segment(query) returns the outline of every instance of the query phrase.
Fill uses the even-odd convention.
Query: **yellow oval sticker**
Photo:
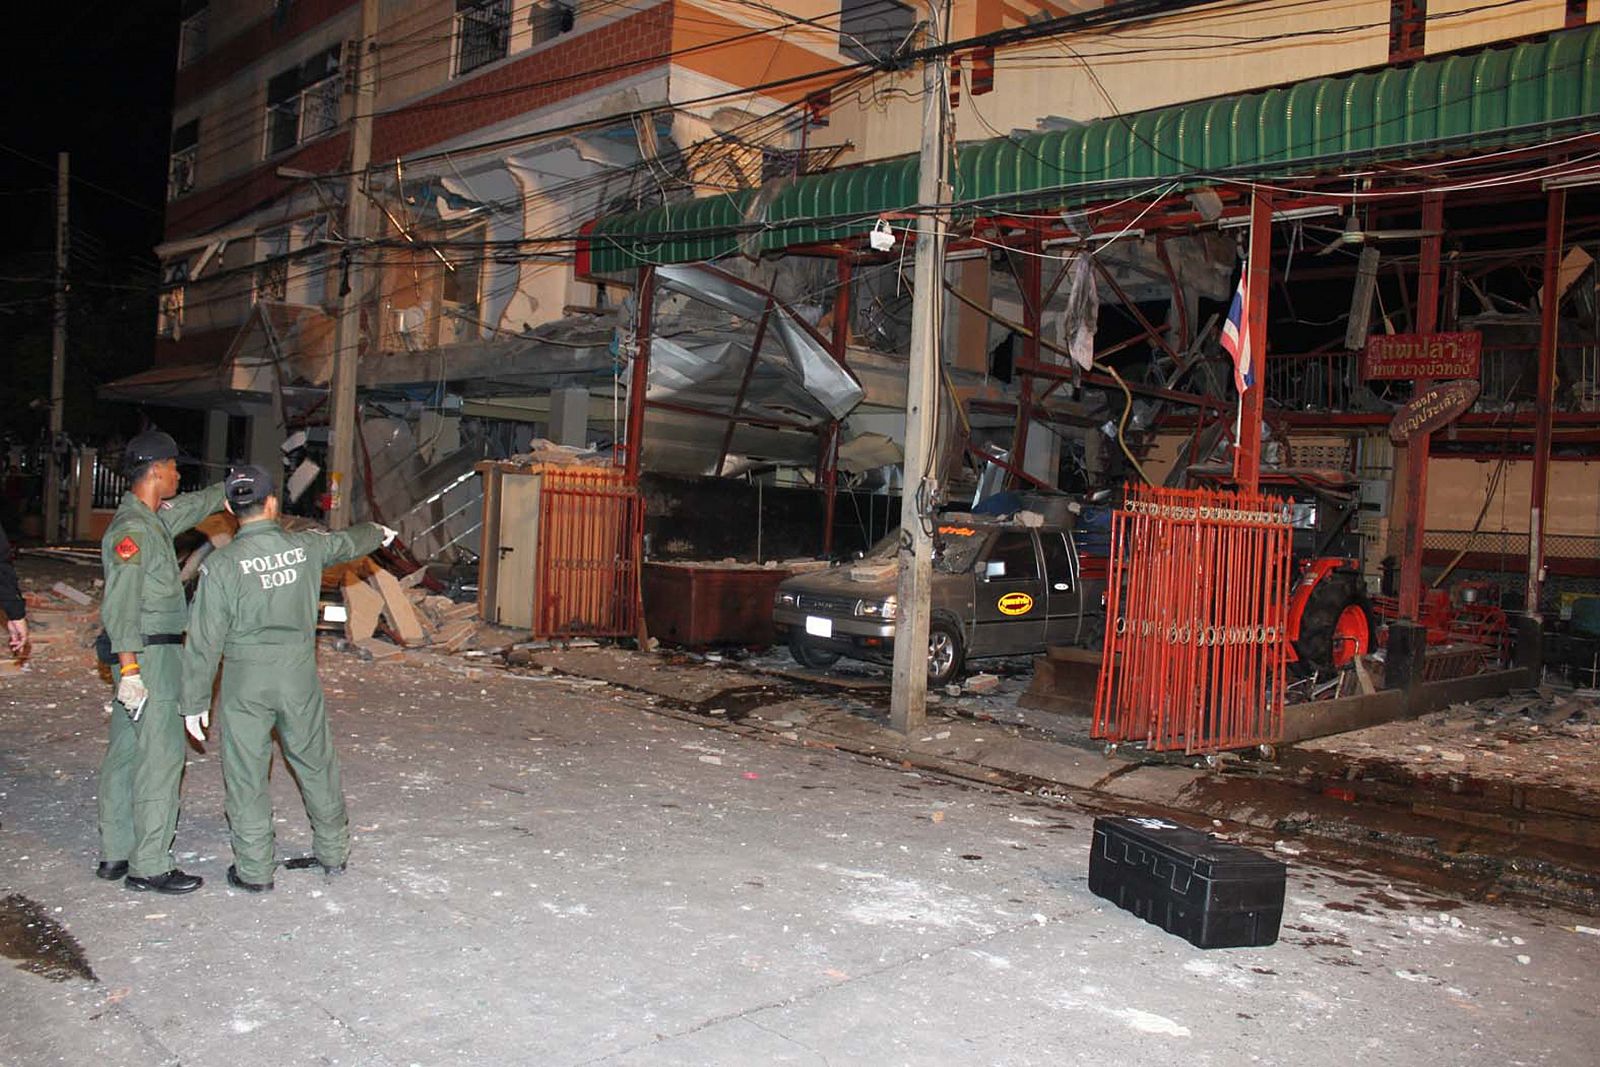
[[[1028,594],[1020,592],[1014,592],[1003,595],[996,604],[1000,612],[1009,616],[1016,616],[1028,613],[1032,610],[1034,603],[1034,598]]]

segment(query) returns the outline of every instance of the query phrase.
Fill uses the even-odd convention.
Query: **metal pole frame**
[[[1234,460],[1234,481],[1241,492],[1253,495],[1259,493],[1262,413],[1266,379],[1266,361],[1268,346],[1268,302],[1270,286],[1273,198],[1272,191],[1258,187],[1252,192],[1251,221],[1247,266],[1249,277],[1245,314],[1248,325],[1252,367],[1256,378],[1255,384],[1239,396],[1240,427]]]
[[[1405,487],[1405,512],[1402,530],[1398,610],[1400,618],[1415,621],[1420,619],[1422,588],[1422,562],[1426,525],[1426,493],[1431,433],[1414,435],[1406,442]],[[1439,305],[1443,215],[1443,195],[1435,193],[1424,197],[1421,228],[1434,234],[1421,240],[1413,327],[1416,333],[1431,333],[1437,329]],[[1417,380],[1413,396],[1430,387],[1432,380]]]
[[[1561,294],[1557,292],[1563,243],[1566,208],[1566,190],[1556,189],[1548,192],[1544,256],[1535,434],[1529,520],[1530,537],[1525,612],[1530,617],[1539,618],[1545,572],[1545,526],[1552,438],[1555,379]]]
[[[629,403],[625,445],[625,474],[629,483],[637,484],[640,473],[651,337],[653,330],[653,302],[655,286],[655,268],[650,264],[641,269],[637,300],[636,351],[633,359],[628,398]]]

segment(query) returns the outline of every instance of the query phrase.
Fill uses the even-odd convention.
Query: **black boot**
[[[256,883],[248,882],[240,878],[234,865],[229,866],[226,877],[229,885],[247,892],[256,893],[264,893],[270,891],[274,888],[274,883],[270,880],[264,883]]]
[[[128,874],[124,880],[124,884],[127,889],[140,892],[154,891],[161,893],[175,895],[193,892],[203,885],[203,879],[175,868],[162,874],[146,878]]]
[[[103,880],[112,881],[121,880],[126,876],[128,869],[128,861],[100,861],[95,872],[97,877]]]

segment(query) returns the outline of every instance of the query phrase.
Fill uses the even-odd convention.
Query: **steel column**
[[[1558,290],[1566,205],[1566,191],[1558,189],[1548,192],[1546,231],[1542,278],[1541,317],[1535,433],[1529,522],[1530,538],[1525,613],[1531,617],[1539,616],[1544,574],[1544,536],[1552,437],[1556,362],[1561,295]]]
[[[1259,490],[1262,410],[1267,376],[1266,365],[1271,256],[1273,197],[1270,191],[1258,187],[1252,194],[1250,237],[1247,264],[1249,282],[1243,314],[1248,327],[1251,362],[1256,380],[1254,387],[1245,390],[1239,397],[1240,425],[1234,460],[1234,481],[1242,493],[1253,495]]]
[[[1022,374],[1019,380],[1018,415],[1014,432],[1010,463],[1019,471],[1025,468],[1028,433],[1032,419],[1034,378],[1031,368],[1038,366],[1040,359],[1040,334],[1042,319],[1042,245],[1037,231],[1029,226],[1024,241],[1022,270],[1018,280],[1022,298],[1024,318]]]
[[[648,369],[651,339],[653,331],[653,301],[655,285],[655,267],[646,265],[641,271],[637,305],[637,321],[635,333],[636,351],[634,355],[628,398],[629,404],[626,434],[626,453],[625,468],[628,481],[636,485],[640,473],[646,396],[648,385]]]
[[[774,308],[774,301],[769,297],[757,326],[751,348],[750,356],[744,370],[730,410],[730,417],[721,442],[716,470],[717,477],[722,475],[735,427],[755,368],[759,358],[759,354]]]
[[[824,489],[824,509],[823,556],[831,558],[836,507],[839,434],[839,422],[835,420],[830,423],[824,439],[819,475]],[[847,257],[841,257],[836,262],[837,278],[831,335],[833,357],[842,366],[847,366],[853,261]]]
[[[1422,554],[1426,524],[1425,507],[1431,433],[1413,435],[1405,444],[1404,521],[1401,542],[1399,612],[1402,619],[1415,621],[1419,618],[1422,584]],[[1440,289],[1440,265],[1442,244],[1443,200],[1441,193],[1424,197],[1421,227],[1434,235],[1422,238],[1418,274],[1418,287],[1413,326],[1416,333],[1431,333],[1437,329]],[[1431,380],[1417,380],[1413,395],[1432,386]]]

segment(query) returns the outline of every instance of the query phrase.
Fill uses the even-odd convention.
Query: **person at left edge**
[[[181,718],[181,650],[188,612],[172,539],[224,506],[222,484],[178,496],[177,443],[166,433],[148,430],[127,442],[123,465],[131,483],[101,540],[105,587],[100,616],[118,661],[116,699],[112,706],[109,743],[100,771],[98,804],[101,859],[96,875],[107,880],[122,878],[127,889],[178,894],[198,890],[204,880],[176,869],[171,850],[177,820],[184,755],[184,728],[198,734],[200,727]]]
[[[6,617],[9,650],[15,654],[21,654],[28,643],[28,625],[26,619],[26,603],[21,593],[17,576],[11,557],[10,543],[2,526],[0,529],[0,610]]]

